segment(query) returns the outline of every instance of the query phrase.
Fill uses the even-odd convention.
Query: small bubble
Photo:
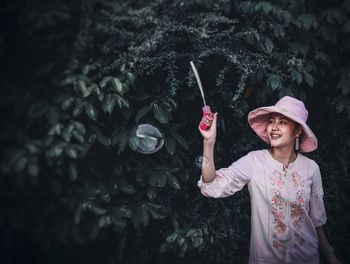
[[[139,141],[136,149],[139,153],[146,154],[151,154],[156,152],[161,149],[164,143],[163,133],[157,128],[155,126],[148,124],[139,124],[135,130],[136,136],[137,137]]]
[[[197,168],[201,169],[209,164],[209,159],[205,156],[197,156],[195,160],[195,164]]]

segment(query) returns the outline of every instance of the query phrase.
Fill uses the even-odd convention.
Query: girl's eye
[[[279,122],[284,125],[288,123],[287,122],[282,120],[282,121]]]
[[[270,118],[269,123],[273,123],[273,121],[275,120],[271,119]]]

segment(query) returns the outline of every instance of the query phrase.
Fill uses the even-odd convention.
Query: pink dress
[[[229,196],[240,190],[247,184],[251,201],[251,230],[249,264],[266,264],[295,263],[312,264],[319,264],[318,239],[315,228],[324,225],[326,221],[326,214],[323,199],[323,191],[320,171],[318,165],[312,160],[299,153],[297,159],[284,170],[283,164],[274,159],[268,150],[258,150],[249,153],[227,167],[217,170],[215,180],[209,183],[202,182],[202,178],[197,182],[204,196],[216,198]]]

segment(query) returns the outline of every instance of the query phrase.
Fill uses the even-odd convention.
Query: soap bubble
[[[139,153],[146,154],[151,154],[156,152],[161,149],[164,143],[164,140],[163,135],[159,129],[152,125],[148,124],[141,124],[139,125],[138,125],[135,131],[136,132],[136,136],[139,140],[138,145],[136,149]]]
[[[197,156],[195,160],[196,167],[199,167],[197,168],[202,169],[202,167],[208,166],[209,162],[209,159],[205,156]]]

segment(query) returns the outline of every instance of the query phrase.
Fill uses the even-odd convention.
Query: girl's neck
[[[285,169],[287,169],[290,163],[294,162],[296,160],[297,156],[297,152],[294,151],[294,149],[284,149],[276,148],[272,148],[269,150],[273,158],[283,164]]]

